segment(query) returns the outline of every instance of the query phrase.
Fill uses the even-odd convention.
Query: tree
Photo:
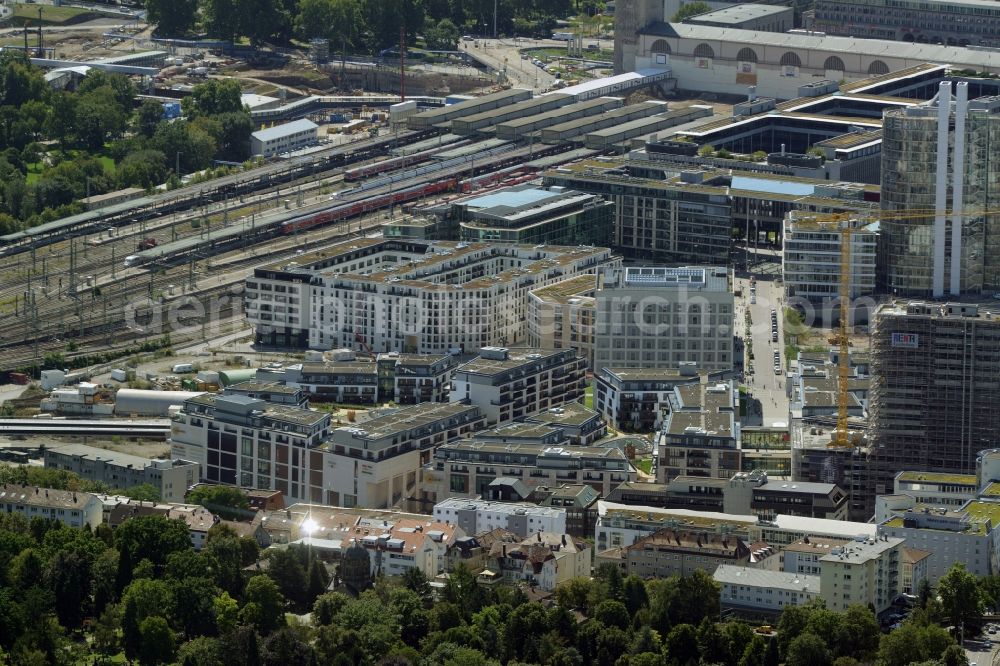
[[[245,597],[247,607],[252,604],[256,606],[256,610],[252,613],[255,625],[262,635],[267,635],[279,627],[284,625],[284,600],[277,586],[271,578],[263,575],[257,575],[250,578],[246,586]]]
[[[153,146],[165,154],[169,164],[173,166],[179,156],[181,172],[188,173],[199,170],[209,165],[217,150],[217,146],[215,140],[203,130],[186,121],[176,121],[169,123],[161,123],[158,127],[153,139]]]
[[[316,599],[325,592],[329,583],[329,575],[323,563],[317,558],[313,558],[309,566],[308,573],[308,588],[306,597],[309,604],[313,603]]]
[[[686,666],[690,664],[697,664],[699,657],[696,627],[690,624],[678,624],[671,629],[666,639],[667,652],[670,663],[679,666]]]
[[[139,662],[144,666],[155,666],[172,662],[176,650],[175,639],[174,635],[165,619],[159,616],[151,616],[142,621],[139,628],[140,642],[138,653]]]
[[[216,632],[215,613],[214,601],[220,592],[211,579],[207,578],[187,577],[172,584],[173,609],[171,616],[176,626],[182,631],[189,640],[201,635],[213,636]]]
[[[301,640],[291,628],[286,626],[278,630],[266,639],[262,651],[262,661],[265,666],[311,666],[314,656],[313,651],[309,644]]]
[[[146,99],[140,105],[136,113],[136,120],[135,118],[136,129],[141,135],[147,138],[151,138],[154,134],[163,117],[164,109],[161,103],[152,99]]]
[[[56,612],[60,622],[64,627],[71,628],[79,626],[83,618],[86,603],[89,599],[90,585],[90,567],[84,556],[79,553],[60,550],[52,558],[47,571],[47,578],[55,598]]]
[[[615,626],[627,631],[631,623],[629,611],[623,603],[619,601],[609,599],[602,602],[594,609],[593,618],[608,626]]]
[[[975,627],[981,622],[984,607],[982,591],[978,584],[976,576],[966,570],[964,564],[956,562],[938,582],[938,594],[941,600],[944,612],[955,626],[964,625]]]
[[[159,488],[149,483],[143,483],[120,491],[120,494],[137,501],[159,502],[161,499],[161,494]],[[142,151],[147,154],[145,157],[155,159],[158,157],[163,161],[163,155],[157,151]],[[152,152],[154,155],[147,155]]]
[[[250,500],[243,491],[232,486],[206,486],[197,486],[187,494],[186,501],[191,504],[198,504],[209,509],[224,507],[228,509],[250,509]]]
[[[805,632],[798,636],[789,644],[785,662],[787,666],[829,666],[832,661],[832,656],[827,646],[819,636],[810,632]]]
[[[683,22],[687,18],[711,11],[711,7],[705,2],[697,1],[682,5],[678,11],[674,15],[670,21],[677,23]]]
[[[241,90],[238,82],[234,79],[219,80],[213,79],[206,82],[195,85],[190,96],[186,97],[182,102],[185,113],[191,117],[206,116],[243,111],[244,109],[241,99]],[[212,494],[212,489],[239,490],[228,486],[206,485],[197,487],[190,493],[197,496],[204,493]]]
[[[764,662],[767,655],[767,646],[762,637],[758,634],[754,634],[751,640],[747,644],[739,661],[738,666],[764,666]]]
[[[297,31],[303,39],[321,37],[329,39],[334,50],[344,47],[353,47],[363,34],[364,28],[360,0],[299,0],[299,12],[295,22]]]
[[[459,30],[450,19],[445,18],[425,29],[424,34],[428,48],[436,50],[456,50],[459,38]]]
[[[630,616],[634,616],[641,609],[648,606],[649,600],[644,581],[636,575],[632,574],[626,578],[623,583],[623,592],[624,602]]]
[[[210,637],[200,636],[182,645],[178,651],[176,663],[180,666],[214,666],[224,662],[222,647],[218,640]]]
[[[240,22],[240,9],[238,0],[205,0],[204,5],[205,26],[210,35],[226,40],[235,40]]]
[[[219,633],[222,635],[227,635],[235,629],[238,621],[239,607],[236,601],[226,592],[222,592],[221,594],[213,599],[213,610],[214,620]]]
[[[293,546],[285,549],[271,551],[269,555],[269,565],[267,569],[267,575],[275,582],[280,593],[291,602],[303,608],[312,600],[307,598],[308,592],[308,582],[307,575],[296,547]]]
[[[912,620],[908,620],[895,630],[881,636],[876,662],[881,666],[907,666],[912,663],[939,658],[954,641],[947,631],[936,625],[919,625]]]
[[[189,31],[194,24],[196,19],[198,6],[197,0],[146,0],[147,19],[150,23],[157,24],[156,32],[160,35],[182,35]]]

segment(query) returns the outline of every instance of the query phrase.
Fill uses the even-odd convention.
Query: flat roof
[[[490,511],[503,514],[508,514],[542,516],[554,518],[565,514],[565,509],[539,505],[523,502],[505,502],[480,499],[466,499],[451,497],[443,500],[434,505],[434,511],[441,509],[448,509],[466,511]]]
[[[356,426],[345,426],[336,428],[336,432],[351,433],[355,438],[371,441],[381,439],[400,433],[420,428],[453,416],[478,410],[475,406],[459,403],[423,403],[397,409]]]
[[[912,471],[903,471],[897,474],[896,478],[901,481],[912,482],[924,482],[936,484],[944,484],[963,485],[975,487],[977,484],[977,478],[975,474],[942,473],[936,472]]]
[[[755,19],[763,18],[795,10],[789,7],[782,5],[768,5],[748,3],[734,5],[692,16],[685,19],[685,23],[711,22],[717,24],[721,23],[728,24],[736,24]]]
[[[465,372],[479,375],[490,376],[501,374],[512,369],[531,364],[539,363],[545,359],[552,357],[567,351],[573,351],[569,349],[532,349],[509,349],[505,359],[493,359],[480,356],[459,366],[456,372]]]
[[[301,119],[278,125],[251,133],[252,137],[262,142],[271,141],[282,137],[301,132],[318,129],[318,125],[307,119]]]
[[[878,558],[885,552],[899,546],[904,543],[904,539],[892,537],[885,537],[879,538],[875,537],[871,540],[861,541],[853,540],[849,542],[838,552],[832,551],[819,559],[823,562],[843,562],[857,564],[870,561]]]
[[[251,380],[234,383],[224,388],[226,392],[231,390],[253,392],[265,392],[286,395],[295,395],[301,390],[279,382],[268,382]]]
[[[698,381],[699,377],[697,374],[693,375],[682,375],[678,369],[674,368],[614,368],[608,367],[601,370],[607,372],[621,381],[675,381],[679,380]]]
[[[741,585],[773,589],[778,589],[815,594],[819,595],[821,577],[818,575],[802,574],[723,564],[718,566],[713,574],[714,581],[722,584]]]
[[[579,403],[564,403],[563,405],[547,409],[528,417],[530,421],[547,424],[580,426],[595,418],[600,418],[599,414]]]
[[[84,457],[123,467],[132,467],[138,469],[142,469],[152,464],[152,459],[134,455],[81,444],[67,444],[47,447],[48,451],[64,455]]]
[[[877,524],[787,515],[782,514],[776,516],[770,521],[775,526],[785,531],[799,532],[810,535],[817,534],[828,536],[842,536],[846,538],[852,538],[862,535],[873,537],[877,534]]]
[[[592,294],[596,289],[597,274],[583,274],[533,290],[529,292],[539,300],[563,303],[568,303],[571,299],[576,300],[575,304],[594,303],[593,297],[585,294]]]
[[[639,31],[643,34],[698,40],[740,43],[761,47],[781,47],[815,51],[910,60],[932,63],[947,63],[957,65],[971,65],[980,70],[985,66],[991,68],[1000,68],[1000,52],[983,51],[961,47],[825,35],[790,33],[780,33],[688,24],[656,22]],[[994,0],[978,0],[989,6],[995,6]],[[900,70],[885,76],[899,76]]]
[[[566,192],[554,192],[538,187],[531,187],[527,188],[512,188],[471,198],[460,202],[472,209],[480,210],[503,206],[514,209],[530,207],[542,202],[561,198]]]
[[[827,495],[837,488],[836,484],[829,483],[807,482],[801,482],[769,481],[755,490],[778,492],[790,492],[807,493],[821,495]]]

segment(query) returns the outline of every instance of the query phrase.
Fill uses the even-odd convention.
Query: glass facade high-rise
[[[1000,189],[1000,97],[967,100],[967,85],[959,82],[953,100],[950,82],[942,82],[938,96],[927,104],[885,112],[883,125],[881,210],[902,215],[881,220],[878,275],[880,289],[893,295],[935,298],[1000,291]]]

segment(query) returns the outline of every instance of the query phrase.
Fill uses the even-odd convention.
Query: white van
[[[193,365],[189,363],[183,363],[181,364],[175,364],[172,368],[172,372],[175,374],[193,373],[195,371]]]

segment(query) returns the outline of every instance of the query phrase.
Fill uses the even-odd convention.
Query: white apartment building
[[[318,140],[318,125],[306,119],[301,119],[253,132],[250,139],[251,155],[269,157],[293,151],[316,144]]]
[[[586,361],[573,350],[511,349],[499,347],[485,347],[479,350],[479,357],[459,366],[452,380],[451,401],[472,403],[482,410],[491,425],[518,419],[583,398],[586,387]]]
[[[529,290],[619,263],[608,248],[540,246],[411,240],[362,239],[345,242],[341,250],[300,255],[294,260],[258,267],[246,286],[246,311],[259,343],[307,346],[313,349],[368,348],[376,352],[393,351],[444,354],[495,345],[524,345],[527,339],[526,315]]]
[[[740,613],[745,613],[777,616],[787,606],[797,606],[821,598],[820,591],[821,585],[820,576],[798,573],[722,564],[716,568],[712,578],[720,585],[720,600],[722,608]]]
[[[657,369],[605,367],[595,374],[594,393],[594,406],[607,422],[625,432],[652,432],[662,427],[664,414],[669,404],[669,399],[677,385],[701,382],[695,364],[682,363],[678,369]]]
[[[328,440],[319,447],[323,457],[323,486],[330,489],[328,495],[331,504],[347,507],[379,508],[392,506],[416,492],[421,467],[429,463],[436,448],[458,438],[467,436],[485,427],[486,422],[480,410],[475,406],[453,403],[427,403],[388,411],[359,425],[334,428]]]
[[[526,538],[540,531],[566,535],[566,510],[527,503],[500,502],[477,499],[447,498],[433,507],[433,516],[437,521],[458,526],[465,534],[476,535],[499,528],[503,528],[520,537]]]
[[[820,227],[808,220],[808,213],[801,211],[791,211],[783,227],[782,279],[785,287],[786,299],[804,299],[814,303],[831,303],[839,298],[839,289],[841,274],[841,249],[842,233],[837,226]],[[854,299],[874,292],[876,284],[876,260],[877,234],[875,225],[869,225],[850,231],[850,298]]]
[[[94,495],[89,493],[59,490],[14,484],[0,485],[0,511],[20,514],[30,521],[33,517],[56,520],[70,527],[81,528],[88,526],[94,529],[101,524],[103,516],[103,503]]]
[[[730,370],[733,366],[733,326],[734,298],[729,282],[728,270],[723,267],[631,267],[601,270],[594,298],[596,313],[594,319],[595,373],[606,367],[677,368],[684,362],[693,362],[703,371]]]
[[[359,538],[360,543],[369,553],[372,578],[379,575],[392,576],[402,576],[409,568],[419,569],[429,580],[445,572],[447,548],[454,543],[455,539],[464,536],[463,532],[454,526],[430,521],[403,519],[385,528],[377,527],[383,521],[375,521],[365,536]]]
[[[820,558],[821,597],[826,602],[826,608],[836,612],[842,612],[852,605],[872,606],[878,615],[889,608],[901,590],[902,562],[902,546],[904,539],[881,536],[876,538],[858,539],[848,542],[845,546],[831,549],[830,553]]]

